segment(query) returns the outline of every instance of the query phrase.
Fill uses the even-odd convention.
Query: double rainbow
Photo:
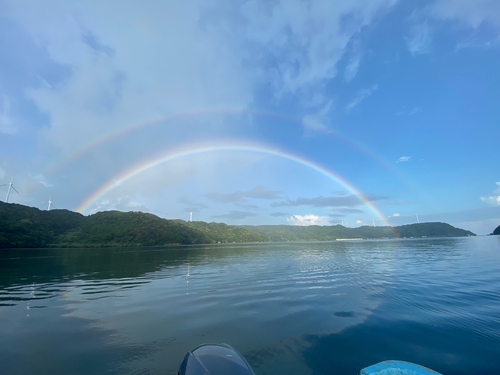
[[[65,154],[55,162],[44,169],[40,174],[46,177],[50,177],[70,163],[74,161],[96,148],[114,140],[131,132],[137,130],[163,122],[176,120],[188,117],[204,115],[223,114],[249,114],[284,121],[293,122],[301,125],[305,122],[302,118],[283,113],[266,110],[250,108],[224,108],[210,108],[194,109],[157,116],[146,120],[135,122],[111,131],[94,139],[82,146]],[[329,130],[329,134],[339,140],[383,166],[394,174],[399,174],[392,164],[388,163],[387,161],[358,142],[336,131]],[[28,195],[40,185],[35,181],[25,190],[24,194]],[[308,120],[308,123],[315,125],[314,121]]]
[[[141,163],[129,169],[127,169],[110,179],[96,190],[81,203],[75,210],[79,212],[84,212],[100,199],[117,187],[136,176],[161,164],[190,156],[216,152],[229,152],[233,151],[258,153],[282,158],[300,164],[321,174],[334,181],[343,187],[360,200],[360,204],[365,205],[373,212],[373,214],[387,226],[392,226],[386,218],[370,200],[355,187],[340,176],[329,170],[304,158],[287,153],[279,150],[266,147],[261,145],[249,144],[238,144],[238,142],[228,142],[227,144],[208,146],[192,144],[185,146],[177,150],[168,152],[150,160]]]

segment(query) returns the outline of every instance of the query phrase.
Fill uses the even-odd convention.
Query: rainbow
[[[54,163],[50,165],[41,172],[41,175],[48,177],[60,170],[71,162],[81,157],[90,151],[101,145],[125,135],[130,132],[165,121],[170,121],[189,116],[205,115],[210,114],[249,114],[277,118],[302,124],[304,119],[279,112],[273,112],[268,110],[245,108],[220,108],[209,108],[181,111],[164,115],[157,116],[150,119],[133,123],[111,131],[89,142],[75,150],[69,152],[64,155]],[[361,153],[376,161],[395,174],[399,174],[395,167],[384,159],[358,142],[334,130],[329,130],[328,133],[344,142]],[[35,181],[25,190],[24,194],[29,194],[40,185]],[[314,125],[316,124],[308,119],[308,123]]]
[[[258,153],[283,158],[297,163],[318,172],[323,175],[339,184],[353,194],[357,196],[361,203],[365,205],[386,225],[391,227],[391,225],[385,217],[371,201],[355,187],[340,176],[312,162],[300,157],[281,151],[260,145],[238,144],[235,142],[228,142],[228,144],[207,146],[189,144],[181,149],[163,154],[151,160],[143,162],[131,168],[124,171],[109,180],[100,187],[82,202],[75,210],[82,213],[89,209],[92,204],[93,204],[112,190],[134,177],[161,164],[189,156],[204,154],[205,153],[229,151],[241,151]]]

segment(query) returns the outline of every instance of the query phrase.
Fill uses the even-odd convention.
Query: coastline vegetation
[[[159,246],[179,244],[197,244],[300,241],[327,241],[347,239],[368,239],[426,237],[444,237],[475,236],[472,232],[457,228],[445,223],[426,223],[405,225],[396,227],[380,227],[364,226],[356,228],[347,228],[341,225],[329,226],[312,226],[304,227],[285,225],[239,226],[213,222],[209,223],[199,221],[191,222],[163,219],[150,213],[132,212],[106,211],[87,216],[67,210],[59,210],[43,211],[36,208],[0,202],[0,248],[93,247],[118,247]]]

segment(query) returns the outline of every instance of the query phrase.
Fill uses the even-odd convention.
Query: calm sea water
[[[500,374],[500,236],[472,238],[235,245],[123,249],[5,250],[0,253],[0,373],[6,374],[175,374],[185,353],[203,342],[226,342],[238,349],[247,359],[258,374],[357,374],[361,368],[386,359],[408,360],[430,367],[445,374]]]

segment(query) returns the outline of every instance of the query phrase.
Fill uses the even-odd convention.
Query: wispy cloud
[[[261,208],[260,206],[251,204],[242,204],[236,203],[237,206],[243,209],[248,210],[254,210],[252,211],[260,210]]]
[[[339,196],[345,196],[350,194],[348,190],[336,190],[338,191],[334,191],[333,194]]]
[[[291,214],[287,213],[279,212],[273,212],[275,213],[271,213],[270,216],[277,217],[289,216]]]
[[[403,107],[401,110],[396,113],[396,115],[402,116],[403,115],[409,115],[411,116],[419,113],[422,112],[422,109],[418,107],[415,107],[411,110],[410,111],[406,110],[406,107]]]
[[[350,82],[356,75],[360,65],[361,60],[361,56],[356,56],[352,58],[351,59],[345,70],[344,75],[344,79],[346,82]]]
[[[483,0],[467,1],[445,0],[436,0],[429,8],[431,15],[437,18],[462,21],[469,26],[476,29],[484,22],[486,22],[497,27],[500,26],[500,7],[497,0]]]
[[[335,133],[326,125],[329,121],[329,114],[332,108],[333,100],[330,100],[317,112],[315,114],[309,115],[304,116],[302,120],[302,125],[306,134],[310,134],[312,132],[317,132],[330,134]]]
[[[233,193],[225,193],[213,192],[205,194],[204,197],[214,202],[221,203],[236,203],[248,198],[253,199],[261,199],[270,200],[282,198],[283,192],[279,191],[266,190],[264,186],[258,186],[248,191],[237,191]]]
[[[18,132],[18,128],[14,125],[13,119],[10,112],[11,108],[11,103],[9,99],[6,95],[3,95],[3,99],[0,108],[0,133],[9,134],[15,134]]]
[[[313,198],[306,198],[300,197],[294,200],[288,199],[285,201],[272,203],[271,206],[274,207],[290,207],[301,206],[324,207],[354,207],[359,206],[363,204],[360,200],[360,196],[354,195],[348,195],[350,196],[334,197],[325,197],[321,196]],[[372,195],[368,196],[362,196],[371,201],[375,201],[387,199],[387,197]]]
[[[335,77],[337,73],[337,65],[344,54],[352,37],[364,26],[370,24],[376,15],[394,5],[395,1],[375,0],[367,3],[347,2],[340,4],[327,0],[320,0],[311,2],[293,1],[270,2],[265,0],[246,2],[243,8],[243,13],[246,19],[246,36],[251,39],[253,45],[258,45],[261,49],[259,55],[264,55],[267,61],[280,61],[279,65],[267,72],[278,96],[288,93],[324,91],[325,87],[322,83],[326,80]],[[349,26],[345,26],[345,18],[350,19]]]
[[[410,36],[406,40],[408,49],[410,53],[414,56],[421,54],[429,53],[431,51],[432,35],[432,29],[430,25],[425,21],[424,23],[413,25],[410,31]]]
[[[359,91],[358,92],[354,98],[349,102],[345,108],[348,111],[350,111],[362,101],[370,96],[378,89],[378,85],[376,84],[375,84],[370,87],[371,88],[366,88]]]
[[[325,226],[330,225],[329,218],[326,216],[320,216],[312,214],[308,214],[310,215],[292,215],[291,217],[287,218],[287,222],[292,225],[299,226],[309,226],[314,225]]]
[[[457,43],[454,52],[458,52],[463,49],[480,49],[485,50],[494,47],[500,46],[500,33],[497,35],[489,38],[485,40],[482,36],[476,34],[481,34],[477,31],[474,31],[472,35],[462,41]]]
[[[252,212],[240,211],[230,211],[229,213],[225,214],[215,215],[211,217],[214,218],[219,218],[234,219],[238,220],[247,218],[248,217],[256,216],[258,215]]]
[[[210,208],[206,204],[192,201],[186,197],[179,197],[178,202],[184,205],[186,205],[185,210],[187,212],[191,212],[198,213],[201,211],[199,210]]]
[[[345,213],[345,214],[352,213],[364,213],[364,211],[360,209],[354,208],[340,208],[335,210],[338,212]]]
[[[31,177],[36,180],[45,187],[51,187],[54,185],[49,182],[48,181],[42,174],[39,174],[34,176],[28,175]]]
[[[353,51],[344,71],[344,81],[346,82],[350,82],[356,75],[359,69],[361,62],[362,55],[361,48],[360,49],[359,43],[353,43]]]
[[[409,162],[407,161],[411,160],[412,157],[410,156],[404,156],[400,157],[397,161],[397,163],[402,162]]]

